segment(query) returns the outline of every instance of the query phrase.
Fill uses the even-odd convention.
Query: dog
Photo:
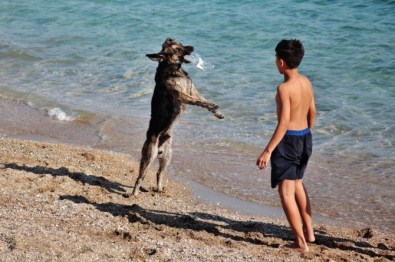
[[[142,149],[139,174],[132,192],[132,196],[137,196],[142,182],[144,179],[148,168],[157,157],[159,160],[159,168],[157,172],[157,192],[163,192],[162,180],[163,176],[166,171],[170,163],[172,155],[172,132],[174,125],[185,109],[186,104],[199,106],[207,109],[220,119],[224,118],[224,115],[218,111],[218,105],[210,102],[200,95],[188,74],[182,67],[182,63],[190,63],[186,56],[190,55],[195,49],[191,46],[185,46],[168,37],[162,45],[162,50],[158,53],[145,55],[150,59],[159,63],[156,71],[155,80],[156,83],[151,102],[151,116],[145,142]]]

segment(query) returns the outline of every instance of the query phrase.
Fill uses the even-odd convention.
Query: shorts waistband
[[[303,130],[288,130],[286,131],[286,135],[295,136],[302,136],[307,134],[310,133],[310,129],[308,128],[307,128]]]

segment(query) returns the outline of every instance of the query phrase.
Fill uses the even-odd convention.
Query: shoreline
[[[46,260],[65,261],[107,260],[126,261],[275,261],[320,261],[324,260],[369,261],[376,259],[390,261],[395,259],[395,237],[393,233],[379,231],[373,228],[362,228],[340,227],[327,224],[314,224],[317,242],[310,245],[310,252],[301,254],[288,247],[294,240],[285,218],[241,214],[217,204],[206,203],[193,194],[192,188],[169,177],[164,193],[156,193],[151,189],[155,185],[153,173],[149,174],[143,185],[147,192],[141,192],[137,198],[124,198],[123,193],[130,192],[138,171],[138,162],[129,155],[65,144],[30,141],[1,137],[0,142],[0,204],[0,253],[5,261],[13,260],[38,261]]]
[[[194,197],[196,197],[201,201],[213,204],[227,209],[245,216],[261,216],[286,220],[285,215],[281,207],[276,207],[245,200],[219,192],[213,190],[192,180],[185,178],[178,178],[171,176],[170,178],[174,179],[174,180],[190,187],[193,193]],[[326,224],[334,226],[342,226],[343,222],[341,222],[328,218],[313,214],[313,222],[320,224]]]
[[[196,193],[203,196],[210,195],[211,188],[216,192],[221,192],[218,197],[225,193],[227,199],[221,202],[237,205],[238,199],[243,199],[248,201],[239,207],[252,203],[252,210],[263,209],[270,207],[281,210],[276,190],[271,190],[267,185],[268,173],[257,172],[254,156],[258,154],[259,148],[237,143],[217,142],[219,141],[199,143],[198,140],[183,139],[185,134],[192,132],[186,119],[181,119],[175,132],[175,138],[173,159],[168,175],[175,179],[191,180],[202,185],[206,189]],[[48,115],[44,109],[31,105],[28,100],[9,98],[5,97],[0,98],[0,108],[2,106],[0,131],[3,135],[19,139],[35,140],[45,142],[57,142],[129,154],[132,158],[139,159],[142,145],[148,122],[144,115],[134,114],[126,118],[122,116],[88,112],[86,111],[73,121],[61,121]],[[343,175],[350,170],[326,169],[334,165],[330,162],[334,159],[317,158],[318,154],[313,156],[305,182],[311,196],[314,219],[318,214],[324,218],[321,222],[334,221],[330,224],[364,227],[373,227],[385,232],[394,232],[394,226],[392,216],[393,208],[388,204],[393,200],[391,182],[384,183],[377,179],[373,181],[364,179],[367,183],[360,182],[353,185],[353,191],[345,185],[350,185],[358,179],[354,172]],[[339,179],[346,183],[338,184]],[[346,161],[353,161],[352,157]],[[392,175],[387,176],[390,180]],[[380,194],[375,194],[380,190]]]

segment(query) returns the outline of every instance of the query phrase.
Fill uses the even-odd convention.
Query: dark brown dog
[[[157,156],[159,160],[159,168],[157,172],[157,189],[159,193],[163,190],[162,183],[162,177],[166,170],[170,162],[172,154],[171,144],[172,142],[172,129],[177,119],[185,109],[187,104],[200,106],[206,108],[218,118],[222,119],[224,116],[217,110],[218,106],[205,100],[196,89],[192,81],[186,72],[181,67],[182,63],[190,63],[185,56],[190,55],[194,49],[192,46],[184,46],[170,38],[163,43],[161,52],[154,54],[147,54],[147,57],[154,61],[159,62],[155,77],[156,84],[151,103],[151,117],[147,133],[147,137],[142,149],[142,156],[140,164],[139,174],[132,193],[133,197],[137,195],[148,168]]]

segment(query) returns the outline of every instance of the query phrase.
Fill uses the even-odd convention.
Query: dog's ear
[[[161,62],[165,61],[164,60],[164,56],[161,54],[146,54],[146,56],[150,59],[154,61]]]
[[[174,39],[169,37],[169,38],[166,39],[164,43],[164,45],[171,45],[174,41]]]

